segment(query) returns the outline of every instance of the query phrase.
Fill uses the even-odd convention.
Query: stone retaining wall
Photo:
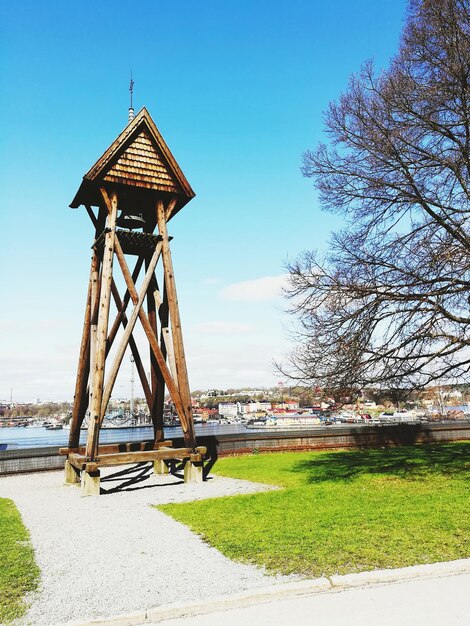
[[[198,443],[212,449],[211,457],[214,463],[218,456],[228,456],[246,453],[259,452],[301,450],[319,450],[341,448],[362,448],[466,440],[470,440],[470,423],[409,424],[383,425],[378,426],[334,427],[324,427],[309,431],[257,432],[248,432],[239,434],[198,437]],[[58,454],[59,447],[16,449],[0,451],[0,475],[56,469],[64,467],[64,457]],[[176,448],[179,444],[178,439],[173,439]]]

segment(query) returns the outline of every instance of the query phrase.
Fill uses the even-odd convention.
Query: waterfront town
[[[346,396],[339,402],[332,396],[319,390],[279,385],[271,388],[240,388],[197,390],[190,394],[195,424],[215,421],[219,423],[250,423],[255,422],[259,425],[270,418],[290,417],[293,424],[308,415],[319,417],[318,421],[349,422],[390,422],[394,417],[397,422],[409,419],[459,421],[470,417],[470,389],[463,385],[433,388],[420,392],[405,393],[399,390],[379,391],[375,390],[361,391],[353,400]],[[67,427],[72,415],[73,403],[69,402],[54,403],[37,399],[30,403],[20,403],[4,400],[0,400],[0,427],[17,426],[33,427],[44,423],[50,427]],[[112,399],[108,405],[107,424],[124,423],[145,425],[151,423],[150,415],[144,398],[137,397],[129,399],[121,398]],[[175,425],[177,420],[174,406],[167,395],[164,414],[166,425]],[[285,418],[278,423],[286,425]]]

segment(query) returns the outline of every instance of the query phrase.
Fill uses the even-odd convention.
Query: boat
[[[173,416],[165,417],[164,420],[164,426],[169,428],[182,426],[181,425],[181,423],[177,415],[171,415]]]
[[[378,417],[378,422],[385,423],[404,423],[415,422],[419,421],[419,417],[415,411],[400,410],[402,411],[386,411],[381,413]]]
[[[252,420],[245,424],[246,428],[253,429],[283,429],[304,429],[318,426],[321,424],[321,420],[319,416],[315,414],[280,414],[276,415],[270,416],[265,420]]]
[[[49,424],[45,426],[46,430],[61,430],[63,429],[63,425],[61,424]]]
[[[253,428],[268,427],[268,425],[266,421],[257,420],[253,420],[245,424],[246,428]],[[276,425],[277,424],[273,423],[269,425],[275,427]]]

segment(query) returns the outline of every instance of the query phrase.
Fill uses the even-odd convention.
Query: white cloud
[[[197,352],[191,352],[188,361],[188,365],[191,387],[204,389],[212,387],[219,388],[250,386],[272,386],[276,384],[278,373],[274,370],[272,352],[261,345],[252,348],[244,347],[239,350],[227,347],[223,351],[215,347],[210,347]]]
[[[287,275],[284,274],[275,276],[267,276],[256,279],[241,282],[232,284],[225,287],[221,290],[220,295],[223,300],[257,302],[272,300],[279,297],[282,291],[282,287],[286,284]]]
[[[207,334],[238,334],[250,332],[254,330],[253,325],[234,322],[218,321],[212,321],[198,324],[194,326],[194,330],[200,333]]]

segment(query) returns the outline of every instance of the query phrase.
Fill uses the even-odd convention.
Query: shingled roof
[[[196,195],[195,194],[177,163],[146,108],[144,107],[129,124],[85,175],[79,189],[70,206],[75,209],[81,205],[98,205],[100,201],[99,188],[102,184],[110,183],[118,185],[124,185],[153,195],[157,198],[169,194],[177,196],[178,200],[170,218]]]

